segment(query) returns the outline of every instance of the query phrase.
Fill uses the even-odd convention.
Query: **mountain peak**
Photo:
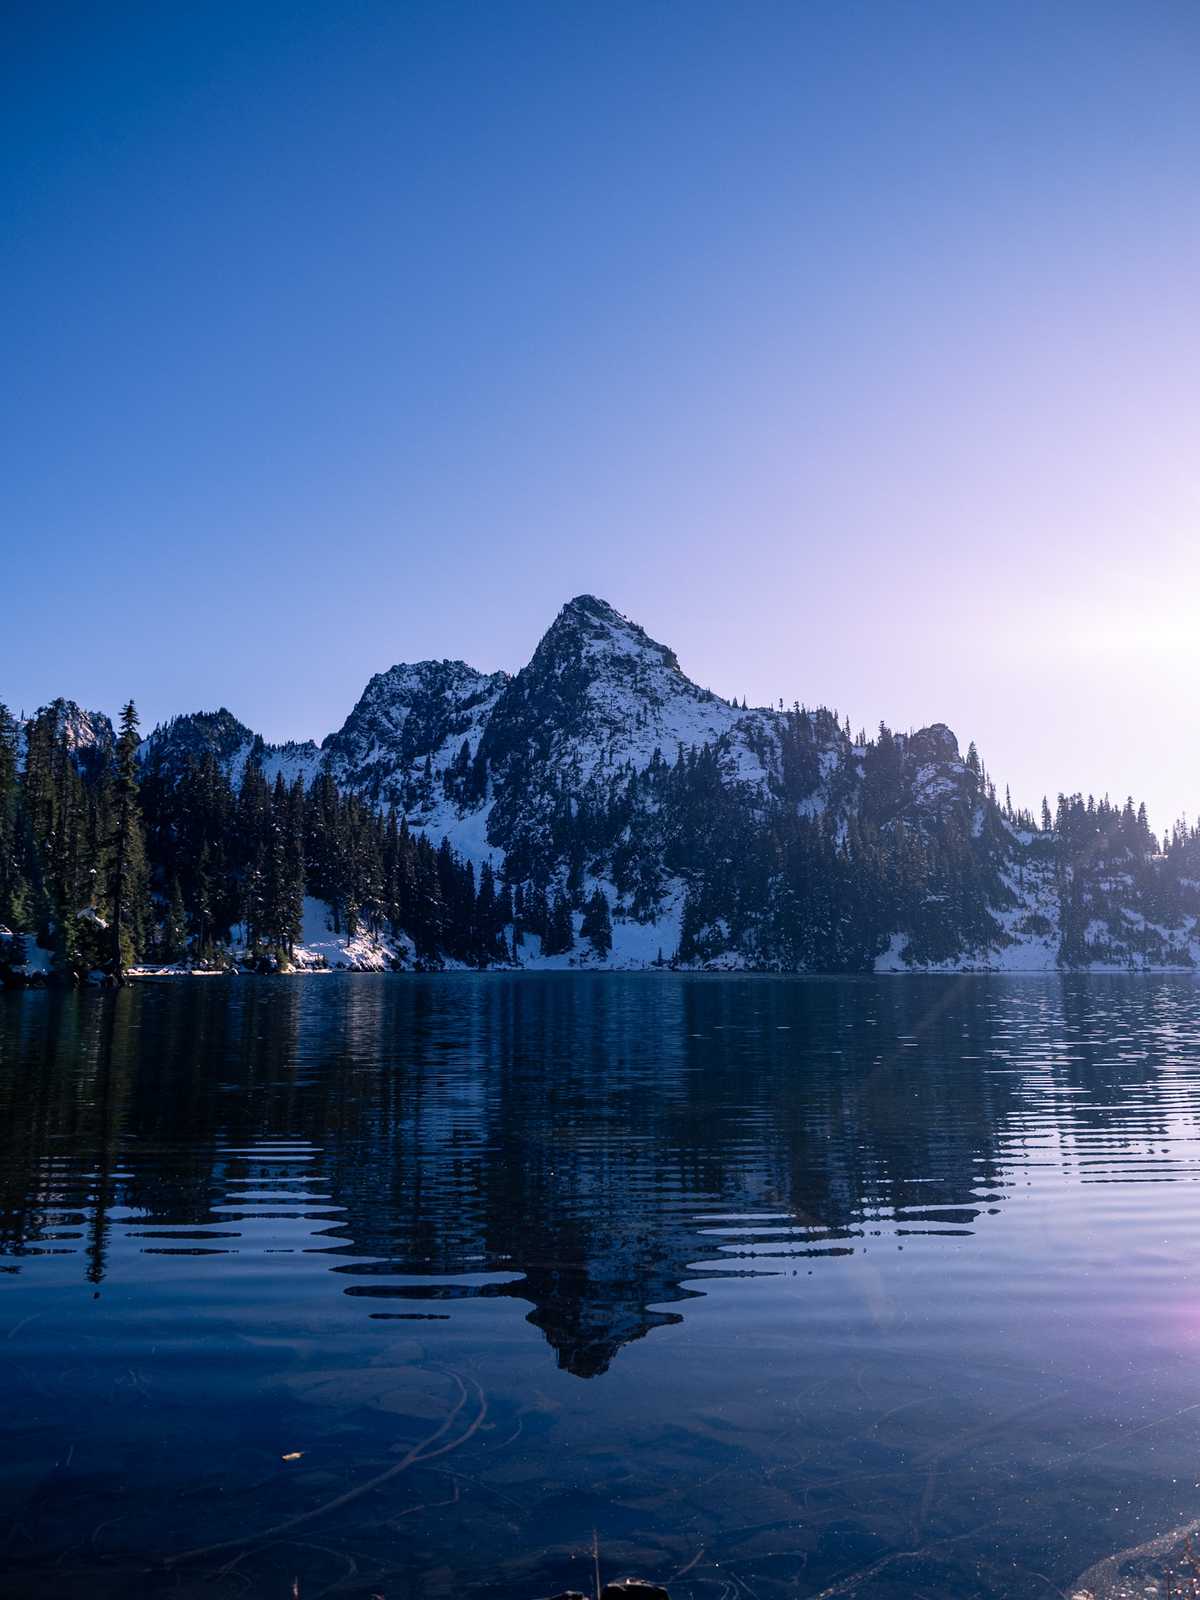
[[[414,662],[399,662],[382,672],[373,675],[369,683],[382,683],[387,681],[419,683],[485,681],[491,676],[482,672],[460,659],[440,658],[427,658]]]
[[[51,717],[57,736],[64,739],[72,749],[84,749],[109,746],[113,741],[112,723],[105,713],[86,710],[73,700],[58,697],[37,714]]]
[[[369,720],[377,720],[381,726],[374,731],[398,731],[412,715],[448,706],[454,711],[474,706],[496,694],[509,677],[506,673],[485,674],[461,660],[429,659],[411,663],[398,663],[371,678],[342,729],[326,739],[325,744],[336,748],[352,729]]]
[[[563,606],[560,616],[588,617],[604,621],[629,622],[608,601],[589,593],[583,593],[574,597]]]
[[[504,672],[484,674],[461,660],[430,659],[413,663],[399,663],[372,677],[340,731],[326,737],[322,747],[329,771],[342,780],[350,772],[356,773],[359,787],[377,803],[406,804],[406,788],[427,759],[441,772],[459,752],[464,740],[472,750],[478,749],[483,729],[499,694],[510,679]]]
[[[642,627],[602,598],[589,594],[580,594],[567,602],[543,637],[526,672],[541,660],[544,664],[548,658],[560,664],[564,650],[580,665],[590,661],[592,671],[598,670],[602,661],[634,657],[646,665],[678,673],[678,662],[674,651],[651,638]]]
[[[910,735],[907,741],[908,750],[919,759],[926,761],[943,762],[959,762],[961,758],[956,736],[946,724],[938,722],[925,727]]]
[[[235,751],[254,740],[254,733],[223,705],[214,712],[202,711],[178,715],[156,726],[144,742],[144,747],[171,746],[197,754],[210,750],[221,759],[226,759]]]
[[[539,643],[530,662],[506,686],[485,731],[481,749],[495,785],[496,803],[489,821],[489,841],[506,842],[524,814],[538,809],[530,797],[530,770],[541,766],[555,773],[541,798],[542,810],[552,809],[562,773],[570,773],[570,783],[584,785],[595,775],[618,765],[644,770],[658,752],[673,761],[681,749],[714,742],[728,732],[739,715],[734,708],[692,682],[682,672],[674,652],[598,596],[582,593],[566,604]]]
[[[638,624],[620,612],[606,600],[590,594],[580,594],[564,604],[543,638],[542,645],[563,635],[573,639],[581,636],[598,640],[604,638],[623,639],[650,644],[659,649]]]

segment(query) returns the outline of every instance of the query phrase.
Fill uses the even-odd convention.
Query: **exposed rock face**
[[[906,742],[909,754],[919,762],[957,763],[960,759],[957,737],[945,724],[937,723],[909,736]]]
[[[51,726],[55,740],[64,739],[80,769],[85,772],[97,770],[114,750],[116,741],[113,724],[105,713],[85,710],[72,700],[57,698],[37,713],[38,720],[46,719]]]

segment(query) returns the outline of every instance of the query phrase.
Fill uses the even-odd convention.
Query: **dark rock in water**
[[[570,1590],[566,1590],[549,1597],[548,1600],[587,1600],[587,1597],[578,1591]]]

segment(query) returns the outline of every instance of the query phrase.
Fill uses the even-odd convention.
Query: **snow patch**
[[[357,971],[383,971],[392,969],[398,961],[411,960],[412,941],[392,939],[386,941],[360,927],[353,935],[335,931],[333,910],[325,902],[309,896],[304,896],[301,937],[293,952],[293,964],[298,971],[345,968]]]

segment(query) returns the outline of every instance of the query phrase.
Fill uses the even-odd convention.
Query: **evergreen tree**
[[[597,956],[606,960],[612,950],[612,923],[608,899],[601,888],[597,886],[588,901],[581,926],[581,936],[590,942]]]
[[[575,947],[574,931],[570,903],[560,889],[555,894],[542,943],[543,953],[547,955],[565,954]]]
[[[179,877],[173,877],[163,928],[163,957],[169,964],[185,961],[188,953],[188,938],[186,913]]]
[[[107,897],[110,917],[110,970],[119,983],[123,980],[126,967],[136,960],[144,940],[147,886],[137,767],[138,717],[133,701],[129,701],[122,710],[112,784],[112,825]]]
[[[29,887],[26,877],[26,846],[21,785],[19,780],[18,759],[20,734],[17,722],[7,707],[0,703],[0,923],[14,930],[27,926],[31,911]]]

